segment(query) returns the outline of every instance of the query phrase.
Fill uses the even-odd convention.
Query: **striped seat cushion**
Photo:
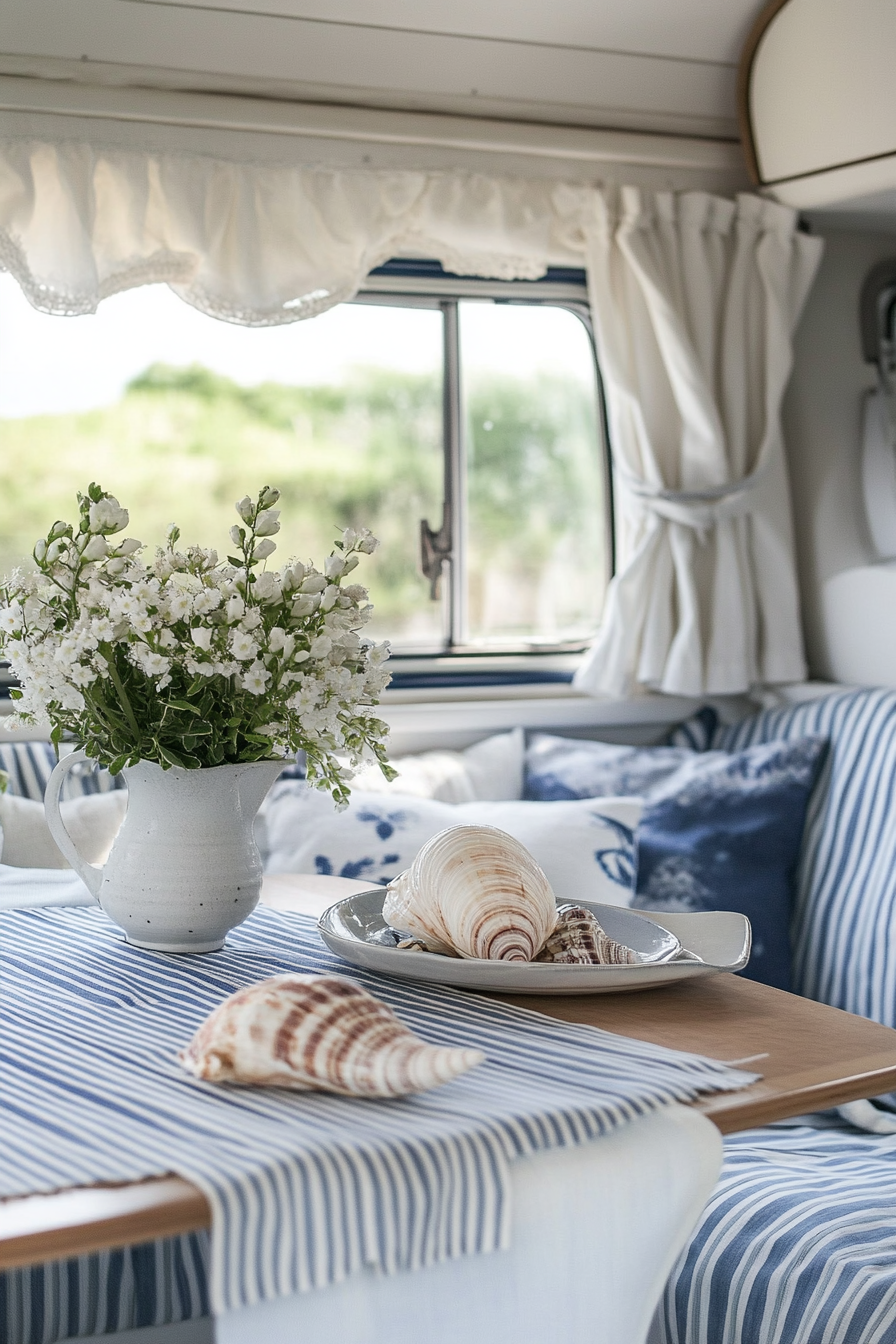
[[[893,1344],[896,1339],[896,1137],[861,1135],[842,1125],[839,1129],[770,1128],[728,1138],[723,1174],[699,1225],[671,1277],[657,1324],[656,1342],[666,1344]],[[798,876],[793,932],[795,983],[800,993],[896,1027],[896,692],[858,689],[763,713],[714,734],[711,746],[735,751],[757,743],[819,735],[829,738],[829,752],[809,807]]]
[[[875,689],[838,692],[812,702],[764,712],[715,735],[713,746],[733,751],[758,743],[816,735],[829,738],[829,750],[809,806],[798,873],[793,927],[794,987],[805,995],[896,1028],[896,691]]]
[[[40,741],[0,742],[0,769],[8,776],[7,793],[41,802],[43,798],[49,778],[57,762],[56,751],[50,742]],[[67,798],[103,792],[125,787],[123,778],[95,768],[91,763],[85,762],[73,768],[65,783],[63,797]]]
[[[209,1315],[207,1287],[208,1234],[200,1233],[12,1271],[0,1276],[0,1339],[5,1344],[53,1344],[70,1338],[99,1335],[196,1319]]]
[[[723,1172],[697,1229],[668,1282],[650,1344],[853,1344],[892,1344],[896,1337],[896,1137],[864,1136],[853,1131],[771,1128],[728,1137]]]

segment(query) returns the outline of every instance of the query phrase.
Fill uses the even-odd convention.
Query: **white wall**
[[[880,573],[871,572],[872,586],[860,576],[846,602],[832,603],[829,583],[833,576],[871,565],[876,558],[865,519],[861,480],[861,415],[863,392],[874,385],[874,370],[862,360],[858,315],[859,295],[864,278],[876,262],[896,255],[896,224],[891,235],[832,231],[816,221],[813,230],[826,236],[826,252],[797,334],[794,373],[784,406],[784,422],[792,484],[805,633],[811,676],[827,680],[896,684],[896,570],[891,584],[883,587],[892,597],[881,597]]]

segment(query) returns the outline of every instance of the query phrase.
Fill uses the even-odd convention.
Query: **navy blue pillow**
[[[753,928],[753,951],[744,975],[778,988],[791,989],[790,927],[796,870],[809,797],[819,771],[826,741],[818,737],[767,743],[734,753],[688,750],[682,747],[632,748],[538,734],[527,753],[526,797],[542,799],[638,794],[648,801],[638,833],[638,875],[633,907],[680,912],[727,909],[747,914]]]
[[[795,875],[809,797],[820,767],[826,743],[824,738],[808,737],[789,742],[775,741],[731,754],[712,752],[698,754],[665,783],[647,805],[638,834],[638,878],[633,906],[647,910],[694,911],[722,909],[738,910],[749,918],[753,929],[753,949],[745,976],[784,990],[792,989],[790,930]]]

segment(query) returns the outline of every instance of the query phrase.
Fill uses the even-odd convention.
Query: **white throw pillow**
[[[0,824],[3,834],[2,863],[10,867],[52,869],[69,868],[69,864],[55,844],[46,821],[43,803],[12,795],[0,795]],[[106,793],[81,796],[61,803],[61,816],[77,847],[87,862],[104,864],[127,810],[127,791],[114,790]]]
[[[394,758],[391,762],[400,777],[391,783],[387,782],[376,765],[366,767],[357,773],[352,783],[353,791],[403,794],[457,804],[481,800],[519,799],[522,795],[525,746],[523,730],[519,728],[487,738],[463,751],[440,750]]]
[[[455,805],[398,794],[353,793],[348,809],[338,814],[327,794],[285,782],[273,790],[267,806],[265,872],[326,874],[385,884],[407,867],[428,838],[451,825],[484,824],[499,827],[522,842],[543,868],[558,898],[565,900],[586,899],[614,905],[629,905],[635,878],[635,833],[643,807],[640,799],[588,799],[565,802],[484,801]]]

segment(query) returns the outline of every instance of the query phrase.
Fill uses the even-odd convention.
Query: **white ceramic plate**
[[[639,912],[585,901],[580,903],[593,911],[609,935],[640,953],[642,963],[629,966],[581,966],[457,959],[436,954],[401,950],[389,943],[389,932],[381,914],[386,889],[380,887],[350,896],[327,909],[317,924],[326,946],[354,965],[402,978],[470,989],[546,995],[634,991],[696,976],[741,970],[749,959],[751,939],[749,920],[735,912],[712,912],[677,915]]]

